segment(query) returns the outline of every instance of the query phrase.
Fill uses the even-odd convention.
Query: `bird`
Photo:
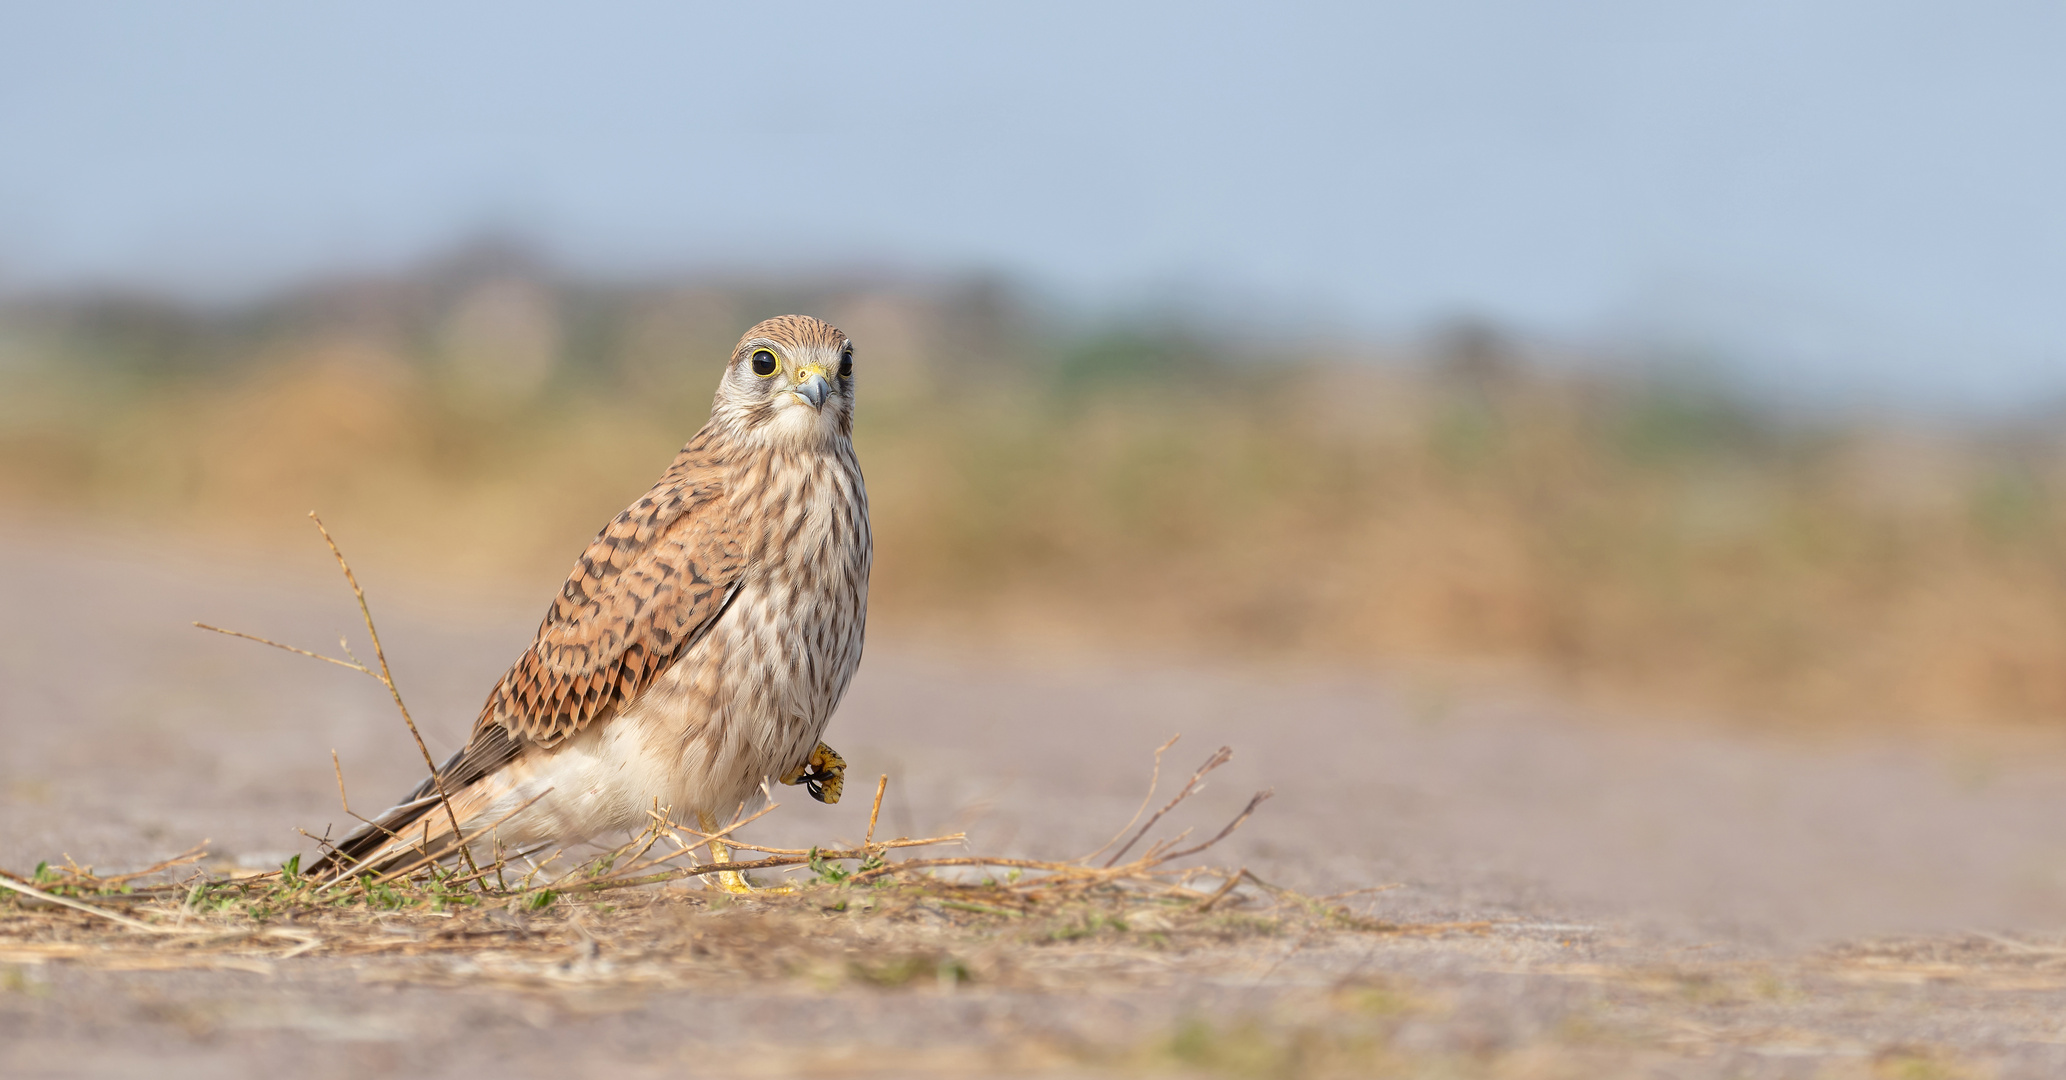
[[[505,850],[574,845],[615,831],[643,829],[656,806],[709,834],[723,821],[763,803],[769,780],[802,785],[822,803],[838,801],[846,763],[821,737],[862,661],[872,547],[867,495],[853,444],[854,345],[842,331],[814,317],[786,314],[751,326],[735,346],[718,383],[709,420],[684,446],[656,484],[605,525],[577,560],[529,645],[490,691],[464,746],[397,804],[329,847],[304,873],[338,879],[457,856],[460,847],[496,842]],[[717,884],[733,892],[754,889],[743,874],[727,872]],[[726,845],[711,841],[712,861],[731,861]]]

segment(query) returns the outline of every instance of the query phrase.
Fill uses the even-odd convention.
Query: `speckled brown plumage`
[[[533,641],[488,696],[476,726],[494,726],[537,745],[548,748],[634,699],[704,631],[734,594],[746,562],[738,537],[741,524],[724,513],[725,463],[708,430],[686,446],[661,481],[608,524],[579,559]]]
[[[464,829],[475,829],[537,798],[496,832],[507,844],[571,843],[634,822],[656,799],[678,815],[729,816],[770,781],[810,782],[814,795],[840,790],[809,769],[819,737],[860,661],[872,547],[864,485],[850,439],[853,403],[852,346],[836,328],[806,316],[785,316],[753,326],[735,348],[716,395],[712,416],[651,489],[608,523],[580,556],[530,644],[488,695],[466,746],[439,770]],[[423,844],[450,849],[449,828],[427,781],[378,823],[349,837],[311,872],[356,860],[365,869],[388,864]]]

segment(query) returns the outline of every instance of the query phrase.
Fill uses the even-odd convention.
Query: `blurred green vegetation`
[[[1055,332],[995,284],[644,286],[567,282],[509,260],[475,259],[406,278],[337,282],[225,313],[106,296],[15,302],[0,313],[0,505],[108,517],[152,527],[299,545],[309,507],[433,575],[542,598],[593,529],[643,489],[701,421],[730,344],[754,320],[793,309],[830,318],[859,343],[859,444],[870,487],[880,553],[872,606],[878,629],[1013,647],[1043,643],[1161,654],[1538,672],[1582,689],[1790,720],[2066,719],[2066,443],[2050,428],[1783,417],[1703,384],[1539,362],[1480,327],[1400,350],[1314,341],[1264,345],[1217,341],[1171,320]]]

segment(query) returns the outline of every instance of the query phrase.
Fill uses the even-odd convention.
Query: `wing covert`
[[[744,565],[743,549],[725,517],[725,493],[718,469],[676,467],[650,491],[611,521],[581,555],[531,644],[492,691],[475,726],[474,742],[491,726],[548,747],[610,715],[641,692],[711,627],[734,593]]]

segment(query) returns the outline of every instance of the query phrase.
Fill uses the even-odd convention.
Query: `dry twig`
[[[1106,842],[1097,849],[1079,858],[1078,862],[1086,863],[1110,848],[1137,823],[1151,801],[1159,784],[1160,767],[1163,754],[1177,743],[1181,736],[1177,733],[1154,751],[1150,783],[1141,803],[1129,821]]]
[[[1148,832],[1167,813],[1197,791],[1204,777],[1213,770],[1226,763],[1232,756],[1231,747],[1222,746],[1202,764],[1193,776],[1171,801],[1154,815],[1117,851],[1103,865],[1109,869]],[[1157,756],[1157,772],[1159,776],[1159,750]],[[1174,738],[1165,747],[1174,743]]]
[[[863,850],[872,850],[873,840],[889,777],[883,773],[880,777],[871,808],[868,825],[864,837]]]
[[[68,897],[45,891],[0,873],[0,887],[24,895],[49,903],[69,908],[107,920],[131,929],[154,934],[174,933],[171,929],[157,926]]]
[[[429,772],[433,786],[447,815],[455,838],[463,832],[441,775],[394,681],[365,595],[347,561],[315,511],[310,511],[308,516],[312,520],[335,557],[357,601],[379,665],[378,680],[387,688],[411,735]],[[467,846],[461,842],[458,852],[470,871],[477,872]]]

